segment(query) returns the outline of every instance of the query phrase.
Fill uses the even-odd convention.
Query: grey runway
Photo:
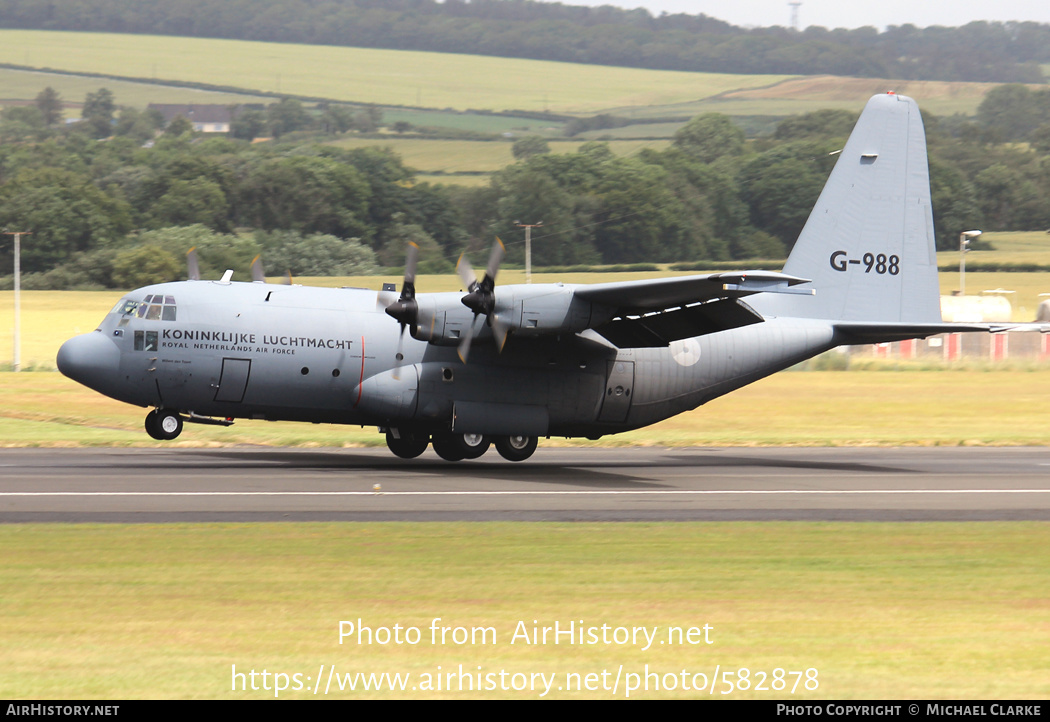
[[[453,465],[428,452],[412,462],[396,459],[385,449],[24,449],[0,450],[0,522],[93,522],[550,520],[573,521],[804,520],[888,521],[1050,520],[1050,448],[595,448],[541,449],[531,460],[515,465],[492,456]]]

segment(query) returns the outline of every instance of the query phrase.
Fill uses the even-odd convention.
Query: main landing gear
[[[145,429],[150,436],[157,440],[173,440],[181,434],[183,427],[183,418],[175,411],[164,409],[155,409],[147,414],[145,421]]]
[[[431,437],[426,434],[412,434],[401,431],[387,430],[386,441],[389,449],[398,457],[407,459],[416,458],[424,452],[428,445],[432,445],[439,457],[450,462],[480,458],[493,444],[501,456],[510,461],[522,461],[530,457],[538,446],[538,437],[526,436],[501,436],[491,437],[480,434],[457,434],[445,432],[435,434]]]
[[[497,437],[495,441],[497,451],[507,460],[516,462],[525,460],[531,456],[536,450],[538,443],[537,437],[531,436],[512,435],[508,436]]]
[[[407,459],[415,458],[421,455],[426,449],[430,441],[429,436],[425,434],[407,434],[403,432],[399,434],[389,429],[386,433],[386,442],[390,451],[400,458]]]

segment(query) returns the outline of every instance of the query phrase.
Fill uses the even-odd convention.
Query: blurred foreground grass
[[[695,675],[749,668],[749,688],[735,690],[730,698],[814,699],[1044,699],[1050,696],[1050,525],[1043,523],[614,523],[334,523],[328,524],[0,525],[0,649],[0,698],[273,698],[273,672],[298,673],[309,691],[322,664],[338,673],[407,672],[413,676],[406,692],[330,692],[328,697],[537,698],[535,691],[426,691],[410,688],[430,672],[558,674],[551,697],[611,698],[611,691],[561,691],[567,675],[609,672],[609,688],[617,671],[677,676],[677,688],[632,696],[696,698],[708,691],[681,690],[682,671]],[[520,621],[526,626],[569,625],[656,628],[660,637],[647,651],[633,644],[510,643]],[[418,644],[358,644],[353,636],[339,644],[340,619],[372,627],[418,627]],[[493,628],[494,643],[432,644],[429,627],[437,617],[441,626]],[[762,671],[769,685],[774,669],[816,671],[816,690],[756,692]],[[710,644],[665,644],[667,627],[711,625]],[[238,672],[269,670],[271,691],[232,690],[234,664]],[[310,697],[288,689],[281,697]]]

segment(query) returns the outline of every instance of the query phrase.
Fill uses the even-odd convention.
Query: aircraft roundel
[[[693,366],[699,361],[701,354],[701,349],[698,341],[694,338],[674,341],[669,344],[672,357],[676,363],[684,367]]]

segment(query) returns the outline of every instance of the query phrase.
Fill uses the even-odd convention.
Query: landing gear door
[[[609,367],[606,384],[606,391],[598,421],[618,423],[626,420],[630,408],[633,392],[634,370],[634,361],[613,360],[609,362]]]
[[[249,376],[251,363],[250,359],[242,359],[224,358],[222,368],[221,376],[214,400],[221,402],[230,402],[239,403],[243,400]]]

